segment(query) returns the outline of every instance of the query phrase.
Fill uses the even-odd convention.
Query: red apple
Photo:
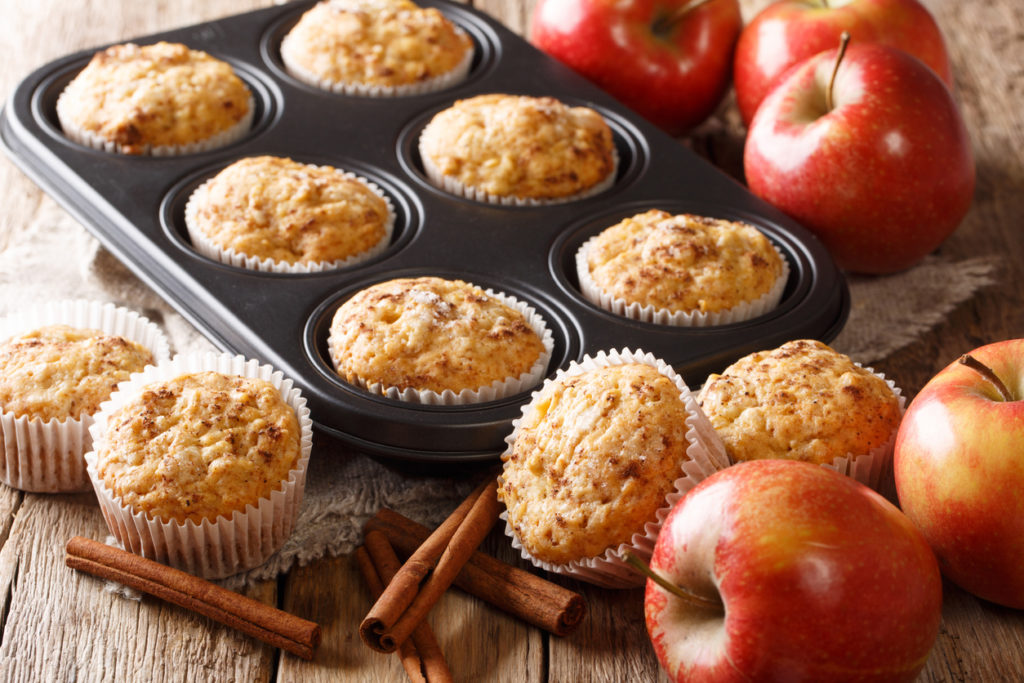
[[[733,50],[742,25],[738,0],[634,0],[628,3],[609,0],[539,0],[532,15],[530,39],[534,45],[586,77],[641,115],[673,135],[679,135],[701,122],[711,114],[727,90],[730,82]]]
[[[713,474],[681,499],[667,517],[657,539],[649,568],[686,592],[680,598],[649,579],[645,591],[645,621],[659,661],[674,681],[911,681],[922,670],[938,632],[942,597],[941,577],[934,555],[921,535],[897,508],[863,484],[823,467],[799,461],[759,460],[741,463]]]
[[[750,189],[818,234],[841,268],[864,273],[888,273],[909,268],[938,246],[958,226],[970,206],[975,182],[975,170],[969,136],[952,96],[940,79],[919,60],[893,47],[851,42],[836,71],[830,107],[827,94],[838,51],[823,52],[795,66],[773,89],[759,107],[750,128],[744,148],[744,168]]]
[[[743,29],[736,48],[733,74],[739,108],[744,121],[749,124],[758,106],[775,82],[787,69],[809,57],[836,45],[842,32],[847,31],[856,43],[881,43],[907,51],[920,59],[939,75],[948,86],[952,87],[952,74],[949,58],[940,29],[926,8],[916,0],[785,0],[768,5]]]
[[[978,363],[977,367],[956,361],[935,375],[910,403],[898,433],[894,457],[895,480],[901,507],[928,540],[937,555],[942,572],[955,583],[979,597],[1017,609],[1024,608],[1024,410],[1024,338],[985,345],[967,354]]]

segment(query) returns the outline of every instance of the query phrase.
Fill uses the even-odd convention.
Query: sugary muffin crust
[[[854,363],[846,356],[815,340],[794,340],[772,350],[758,352],[738,360],[720,375],[712,374],[697,397],[704,411],[725,443],[727,452],[733,461],[773,458],[797,459],[819,464],[831,464],[834,458],[861,455],[886,444],[898,427],[901,414],[898,397],[883,379]]]
[[[75,328],[67,325],[49,325],[17,335],[0,345],[0,409],[16,416],[50,420],[77,419],[83,415],[95,413],[101,403],[108,398],[118,383],[154,362],[153,354],[142,345],[119,336],[106,334],[100,330]]]
[[[77,129],[119,145],[119,151],[128,154],[146,154],[154,147],[179,146],[204,141],[240,125],[252,115],[252,97],[248,88],[227,63],[181,44],[162,42],[150,45],[120,44],[98,52],[62,93],[57,105],[58,116],[67,133]]]
[[[255,504],[280,486],[299,460],[301,433],[296,414],[273,385],[266,381],[208,371],[181,375],[173,379],[151,383],[109,416],[104,439],[97,444],[97,472],[100,479],[128,507],[164,521],[211,520]]]
[[[430,277],[396,279],[379,283],[357,293],[339,308],[332,321],[330,337],[331,357],[338,374],[349,382],[380,383],[387,387],[457,393],[464,389],[473,390],[529,372],[545,350],[542,339],[522,314],[479,288],[462,281]]]
[[[282,42],[281,52],[286,65],[328,82],[361,84],[391,87],[420,83],[451,72],[466,60],[473,48],[472,41],[436,8],[421,8],[407,0],[324,0],[306,12]]]
[[[770,291],[783,273],[783,260],[769,240],[753,226],[743,223],[688,214],[672,215],[664,211],[653,209],[625,219],[603,231],[589,243],[586,261],[591,278],[600,290],[624,301],[671,311],[694,311],[711,312],[728,310],[742,303],[756,300]]]
[[[498,495],[508,509],[508,520],[522,546],[538,560],[558,564],[599,556],[607,549],[629,542],[633,534],[644,533],[644,523],[656,521],[656,511],[666,505],[666,495],[673,490],[675,480],[683,476],[682,464],[687,460],[687,409],[676,384],[653,367],[637,362],[597,369],[548,383],[532,400],[519,423],[505,463]]]
[[[250,256],[289,263],[304,262],[329,262],[346,259],[364,252],[377,245],[385,238],[387,225],[391,217],[387,202],[360,179],[332,167],[305,164],[281,157],[262,156],[242,159],[230,165],[201,187],[190,201],[186,217],[190,225],[217,245]]]
[[[610,127],[597,112],[587,107],[569,107],[554,98],[489,94],[458,101],[436,115],[421,134],[419,149],[425,164],[431,164],[441,176],[452,178],[467,187],[475,188],[492,195],[542,200],[564,198],[587,190],[609,179],[615,171],[615,149]]]

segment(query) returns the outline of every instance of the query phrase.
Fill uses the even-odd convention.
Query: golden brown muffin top
[[[614,143],[610,128],[600,114],[588,107],[570,107],[551,97],[535,97],[500,94],[486,94],[458,101],[432,118],[420,137],[420,151],[425,163],[431,163],[444,176],[453,178],[466,186],[479,189],[493,195],[543,200],[563,198],[585,191],[608,178],[615,170]]]
[[[283,399],[278,389],[265,380],[201,371],[149,384],[108,417],[104,438],[97,443],[97,473],[107,487],[131,509],[165,521],[213,521],[220,515],[228,516],[270,495],[297,465],[300,455],[301,430],[294,411]]]
[[[711,375],[699,394],[699,403],[726,445],[727,452],[733,461],[773,458],[797,459],[819,464],[832,464],[833,458],[861,455],[886,444],[898,427],[901,415],[898,397],[884,380],[819,341],[802,339],[788,342],[773,350],[756,352],[738,360],[720,375]]]
[[[539,560],[559,564],[599,556],[609,549],[630,541],[633,534],[643,534],[646,522],[656,522],[656,511],[667,505],[666,496],[674,490],[674,481],[683,476],[682,464],[688,460],[686,435],[688,411],[677,384],[647,364],[627,363],[588,371],[549,382],[536,395],[524,411],[505,461],[498,494],[507,507],[509,522],[524,549]]]
[[[349,83],[393,87],[420,83],[450,72],[462,63],[473,48],[472,41],[436,8],[424,9],[407,0],[324,0],[307,11],[283,40],[281,50],[286,66],[299,68],[316,78],[335,83]]]
[[[465,282],[434,277],[396,279],[376,284],[357,293],[339,308],[332,321],[330,339],[332,360],[339,375],[350,382],[380,383],[386,387],[442,392],[447,389],[457,393],[464,389],[474,390],[529,372],[545,350],[543,341],[523,314],[477,287]]]
[[[376,246],[385,236],[390,214],[387,202],[360,179],[332,167],[299,163],[287,158],[261,156],[242,159],[228,166],[200,188],[192,199],[187,217],[191,225],[220,247],[263,259],[287,262],[327,262],[349,258]]]
[[[783,272],[783,260],[769,240],[756,228],[744,223],[687,214],[674,215],[655,209],[629,217],[601,232],[590,244],[587,261],[591,277],[599,289],[612,296],[633,303],[676,312],[687,311],[715,312],[731,309],[744,302],[754,301],[769,292]]]
[[[0,345],[0,409],[16,416],[49,420],[77,419],[81,416],[95,413],[120,382],[154,362],[153,354],[140,344],[116,335],[109,335],[99,330],[76,328],[65,325],[49,325],[17,335]]]
[[[145,154],[153,147],[185,145],[205,140],[234,127],[251,115],[252,97],[248,88],[227,63],[181,44],[161,42],[143,46],[130,43],[113,46],[96,54],[89,63],[66,88],[57,105],[61,121],[120,145],[120,151],[127,154]]]

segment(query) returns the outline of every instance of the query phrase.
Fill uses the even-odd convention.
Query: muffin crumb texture
[[[539,200],[564,198],[587,190],[608,179],[615,169],[614,143],[610,129],[599,113],[587,107],[570,107],[554,98],[487,94],[459,101],[433,118],[421,136],[420,151],[425,163],[431,164],[441,176],[455,179],[463,185],[497,196]]]
[[[654,209],[625,219],[601,232],[593,241],[587,255],[587,264],[592,279],[599,289],[626,302],[672,311],[693,311],[712,312],[728,310],[744,302],[756,300],[770,291],[784,271],[782,259],[765,235],[749,224],[688,214],[672,215],[664,211]]]
[[[300,456],[300,428],[295,413],[274,386],[265,380],[201,371],[148,385],[108,417],[104,438],[97,446],[97,472],[100,479],[124,505],[164,521],[213,521],[220,515],[227,517],[268,496],[287,479],[289,471],[296,467]]]
[[[834,458],[861,455],[886,444],[898,428],[901,415],[898,398],[885,381],[870,371],[856,365],[846,356],[815,340],[794,340],[772,350],[753,353],[737,361],[722,373],[709,376],[697,399],[722,439],[732,462],[770,458],[796,459],[819,464],[831,464]]]
[[[0,345],[0,409],[15,416],[46,421],[53,419],[77,419],[83,415],[95,413],[120,382],[154,362],[153,354],[142,345],[119,336],[106,334],[100,330],[77,328],[66,325],[49,325],[17,335]]]
[[[410,388],[435,392],[473,390],[529,372],[545,350],[543,340],[521,313],[477,287],[465,282],[434,277],[396,279],[379,283],[357,293],[339,308],[332,321],[330,338],[331,356],[338,374],[348,382],[378,383],[401,390]]]
[[[97,53],[61,94],[57,107],[63,127],[85,131],[117,145],[120,151],[127,154],[148,154],[152,148],[182,146],[204,141],[233,128],[251,116],[252,97],[248,88],[227,63],[201,51],[193,50],[182,44],[161,42],[143,46],[130,43],[116,45]]]
[[[505,463],[498,495],[507,507],[509,524],[525,550],[541,561],[559,564],[600,556],[608,549],[630,541],[633,534],[643,534],[646,522],[656,522],[656,511],[666,505],[666,496],[674,490],[674,481],[684,475],[682,467],[687,458],[687,408],[676,384],[653,367],[635,362],[588,371],[548,383],[531,401],[518,425],[511,448],[504,456]]]
[[[360,179],[332,167],[310,165],[279,157],[261,156],[242,159],[225,168],[204,185],[194,198],[188,218],[197,230],[218,246],[250,256],[287,263],[308,262],[316,263],[343,260],[367,251],[384,240],[390,215],[388,203]]]

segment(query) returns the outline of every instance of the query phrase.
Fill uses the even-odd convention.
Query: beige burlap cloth
[[[303,565],[323,556],[348,553],[360,539],[362,522],[386,505],[427,524],[437,524],[473,487],[475,477],[433,477],[408,473],[346,450],[323,438],[315,440],[303,506],[292,537],[266,565],[228,581],[232,585],[273,577],[297,564]],[[212,345],[48,198],[37,212],[35,222],[19,231],[0,254],[0,316],[59,298],[83,298],[109,301],[137,310],[165,328],[175,352],[212,349]],[[907,272],[887,277],[850,279],[852,306],[849,322],[832,345],[865,365],[875,362],[910,342],[944,318],[955,306],[992,281],[996,264],[980,260],[949,262],[933,257]]]

